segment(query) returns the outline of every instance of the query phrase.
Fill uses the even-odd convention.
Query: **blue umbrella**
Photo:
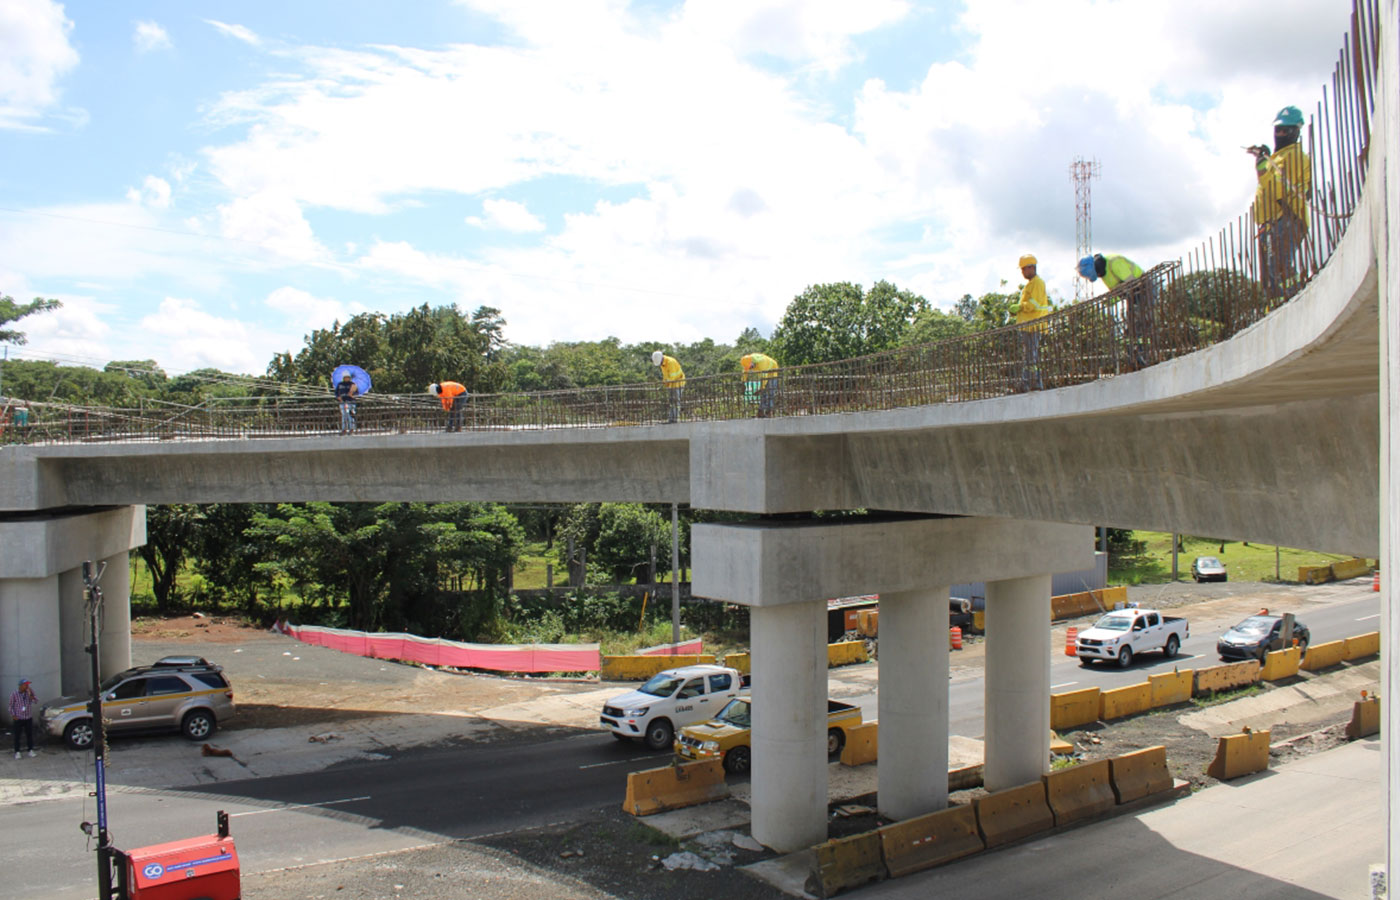
[[[364,369],[353,365],[340,365],[332,372],[332,385],[338,384],[346,374],[350,375],[352,382],[356,385],[359,395],[363,396],[370,392],[372,385],[371,377]]]

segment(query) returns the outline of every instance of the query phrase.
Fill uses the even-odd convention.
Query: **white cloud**
[[[345,303],[329,298],[317,297],[302,289],[291,286],[282,286],[271,292],[264,301],[267,307],[279,313],[293,328],[305,332],[325,328],[338,321],[343,323],[355,314]]]
[[[468,217],[464,220],[473,226],[490,229],[498,229],[513,232],[537,232],[545,230],[545,223],[530,212],[524,203],[501,199],[489,198],[483,201],[484,217]]]
[[[163,346],[164,354],[158,360],[167,371],[180,372],[209,367],[231,372],[244,373],[264,371],[270,356],[255,347],[266,342],[249,323],[238,319],[218,316],[205,311],[195,300],[167,297],[160,304],[157,313],[143,317],[138,328],[152,341]]]
[[[261,39],[257,34],[243,25],[226,23],[210,19],[204,19],[206,23],[212,26],[221,33],[252,46],[261,46]]]
[[[138,53],[145,53],[160,49],[170,49],[173,45],[166,29],[157,22],[145,20],[135,23],[132,39],[135,48]]]
[[[46,0],[0,0],[0,128],[21,129],[42,128],[42,116],[53,113],[59,98],[58,82],[63,75],[78,64],[80,56],[68,40],[74,24],[65,16],[62,4]]]
[[[131,202],[155,208],[164,209],[169,207],[171,200],[171,187],[169,183],[160,177],[149,175],[144,178],[141,188],[132,188],[127,191],[126,197]]]
[[[220,230],[224,237],[257,245],[291,261],[310,262],[326,258],[327,252],[316,239],[297,202],[289,197],[270,192],[263,192],[235,199],[219,207]]]

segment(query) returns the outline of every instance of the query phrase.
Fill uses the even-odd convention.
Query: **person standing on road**
[[[463,414],[468,394],[467,390],[462,384],[451,381],[446,381],[439,383],[431,384],[428,389],[429,393],[439,398],[443,408],[447,413],[445,432],[460,432]]]
[[[13,720],[14,746],[15,759],[21,759],[21,734],[27,735],[28,754],[31,758],[35,756],[34,743],[33,717],[38,704],[37,698],[28,679],[20,678],[17,689],[9,697],[8,711]]]
[[[358,387],[352,379],[351,374],[347,372],[342,376],[341,380],[335,387],[335,396],[340,408],[340,434],[347,434],[355,430],[355,422],[356,398],[358,394]]]
[[[1016,323],[1019,327],[1024,353],[1022,391],[1044,388],[1043,378],[1039,366],[1039,348],[1041,337],[1046,329],[1046,323],[1039,321],[1050,313],[1050,306],[1044,281],[1037,273],[1037,258],[1030,253],[1020,256],[1019,265],[1023,275],[1027,280],[1021,292],[1019,305],[1015,309]]]
[[[1125,293],[1128,340],[1134,368],[1141,369],[1148,365],[1152,355],[1150,351],[1154,340],[1155,298],[1151,283],[1144,281],[1130,287]],[[1143,268],[1121,254],[1096,254],[1080,259],[1078,267],[1079,274],[1091,282],[1102,279],[1104,285],[1110,292],[1122,284],[1135,281],[1144,274]]]
[[[678,423],[683,389],[685,384],[685,374],[679,362],[675,358],[664,354],[661,350],[657,350],[652,353],[652,363],[660,368],[661,379],[669,394],[668,423]]]
[[[759,404],[758,417],[769,417],[773,414],[778,383],[778,362],[763,353],[751,353],[743,356],[740,361],[741,367],[745,374],[744,379],[746,384],[756,384]]]

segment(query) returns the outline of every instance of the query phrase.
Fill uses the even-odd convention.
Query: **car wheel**
[[[845,740],[844,733],[839,729],[830,729],[828,732],[828,738],[827,745],[828,757],[839,755],[844,747]]]
[[[726,772],[737,775],[748,773],[751,769],[751,752],[749,747],[743,746],[736,746],[725,754],[722,765]]]
[[[73,721],[65,728],[64,735],[65,743],[71,748],[77,750],[86,750],[92,746],[95,734],[91,720],[86,718]]]
[[[647,727],[645,738],[645,745],[652,750],[672,749],[674,736],[673,725],[666,719],[659,719],[650,723]]]
[[[1117,661],[1120,668],[1126,668],[1131,665],[1133,658],[1133,653],[1130,647],[1124,647],[1120,650]]]
[[[1169,636],[1164,649],[1164,653],[1167,658],[1173,658],[1178,654],[1180,647],[1179,638],[1174,634]]]
[[[204,740],[214,733],[216,726],[214,717],[207,710],[194,710],[186,714],[181,725],[181,731],[188,740],[195,741]]]

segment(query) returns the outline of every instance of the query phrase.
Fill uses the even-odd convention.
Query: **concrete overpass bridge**
[[[1386,572],[1397,543],[1387,515],[1398,498],[1391,461],[1400,375],[1400,208],[1396,192],[1397,0],[1361,3],[1328,113],[1320,108],[1312,144],[1319,196],[1308,252],[1295,260],[1301,290],[1287,299],[1264,292],[1251,228],[1224,231],[1200,261],[1156,268],[1143,283],[1057,314],[1040,359],[1048,390],[1016,391],[1024,367],[1014,329],[838,365],[784,371],[778,417],[753,419],[738,379],[697,380],[687,391],[688,422],[651,425],[666,403],[656,386],[626,386],[560,396],[476,398],[463,433],[429,431],[431,409],[408,401],[365,408],[364,432],[347,438],[320,429],[306,404],[269,402],[158,427],[143,415],[70,410],[70,429],[42,443],[0,449],[0,681],[24,674],[65,690],[82,684],[80,561],[109,560],[106,671],[126,665],[126,554],[144,540],[143,504],[298,501],[642,501],[751,513],[745,524],[696,526],[692,535],[695,594],[751,605],[755,679],[754,836],[783,851],[825,839],[825,598],[850,593],[882,594],[880,811],[899,819],[938,809],[947,801],[947,587],[958,582],[987,581],[986,781],[993,790],[1036,779],[1046,767],[1050,649],[1044,637],[1052,570],[1088,566],[1095,524],[1199,533],[1381,557]],[[1153,364],[1133,372],[1122,361],[1134,304],[1150,304],[1158,319],[1147,344]],[[785,515],[854,507],[887,511],[868,520],[835,522]],[[1391,583],[1386,582],[1384,654],[1395,636]],[[1400,774],[1391,721],[1386,721],[1389,773]],[[1201,291],[1215,302],[1202,326]]]

